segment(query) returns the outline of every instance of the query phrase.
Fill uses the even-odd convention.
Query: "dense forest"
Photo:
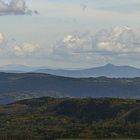
[[[140,98],[140,78],[108,78],[104,77],[92,78],[70,78],[51,75],[46,74],[32,73],[13,74],[11,73],[0,73],[0,104],[3,104],[10,103],[14,101],[32,98],[36,98],[45,96],[58,97],[112,97],[119,98],[117,97],[124,98],[136,98],[134,99]]]
[[[126,137],[133,138],[140,138],[140,101],[138,100],[121,99],[105,98],[95,98],[97,99],[89,98],[82,98],[84,99],[76,98],[59,98],[43,97],[38,99],[33,99],[18,101],[9,105],[5,105],[0,107],[0,139],[13,140],[47,140],[51,139],[54,140],[58,138],[128,138]]]

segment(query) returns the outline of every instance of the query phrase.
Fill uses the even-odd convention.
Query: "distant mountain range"
[[[44,96],[59,97],[109,97],[130,98],[135,98],[140,99],[140,78],[108,78],[104,77],[92,78],[72,78],[56,76],[47,74],[31,73],[19,73],[21,74],[13,73],[0,73],[0,104],[4,104],[23,99],[35,98]]]
[[[1,72],[18,73],[34,72],[35,73],[45,73],[59,76],[72,77],[78,78],[87,77],[98,77],[103,76],[113,78],[127,78],[140,77],[140,69],[138,68],[133,67],[129,66],[117,66],[112,64],[108,64],[103,66],[93,68],[77,70],[73,70],[57,69],[49,69],[45,67],[32,67],[21,65],[11,65],[1,66],[0,69]]]
[[[129,66],[116,66],[112,64],[107,64],[107,65],[99,67],[92,68],[88,69],[78,70],[60,70],[44,69],[37,70],[34,72],[42,73],[46,73],[60,76],[73,77],[98,77],[102,76],[109,77],[117,77],[115,78],[120,77],[120,78],[125,77],[140,77],[140,69]]]
[[[23,65],[20,65],[10,64],[8,65],[0,66],[0,70],[1,72],[5,72],[18,73],[23,73],[21,72],[25,73],[23,72],[29,72],[35,70],[36,68],[31,67]]]

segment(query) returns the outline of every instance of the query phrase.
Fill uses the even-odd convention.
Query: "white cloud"
[[[76,55],[81,52],[90,51],[92,48],[91,43],[90,45],[91,41],[91,37],[89,33],[83,34],[78,34],[74,33],[76,34],[71,34],[67,35],[61,40],[57,42],[53,48],[53,52],[57,54],[65,55],[66,54],[73,55],[77,54]]]
[[[5,42],[5,38],[3,34],[1,32],[0,35],[0,45],[1,45]]]
[[[71,35],[66,35],[68,36],[64,37],[63,42],[66,44],[72,44],[78,41],[80,41],[80,39],[79,38],[75,38],[75,37]]]
[[[83,59],[92,61],[95,60],[103,60],[105,61],[106,59],[115,58],[120,56],[127,57],[129,56],[131,59],[131,55],[135,54],[138,55],[140,54],[140,40],[139,42],[140,36],[140,29],[132,29],[126,26],[122,27],[117,27],[107,30],[101,30],[98,32],[93,34],[91,33],[79,34],[77,33],[66,35],[62,40],[58,41],[52,49],[51,54],[52,52],[55,57],[55,55],[60,57],[66,59],[66,56],[72,59],[76,58],[75,59],[75,60],[80,58],[81,60]]]
[[[25,14],[30,15],[34,13],[35,14],[39,13],[35,10],[35,11],[30,10],[26,5],[26,4],[25,0],[10,0],[10,2],[8,3],[3,0],[0,0],[0,15],[27,15]]]
[[[3,56],[6,57],[12,56],[13,57],[19,56],[17,57],[23,56],[21,57],[32,56],[38,54],[39,54],[41,49],[40,50],[40,46],[39,44],[31,43],[25,42],[27,43],[18,43],[18,41],[14,39],[11,39],[11,40],[5,37],[6,36],[2,33],[0,33],[0,55],[2,58]]]
[[[107,62],[113,60],[121,60],[122,58],[129,59],[133,58],[138,59],[139,59],[140,51],[140,29],[133,29],[126,26],[124,27],[117,27],[107,30],[101,30],[95,33],[88,33],[90,32],[82,33],[77,33],[77,32],[66,35],[63,37],[52,46],[48,47],[44,46],[40,47],[40,45],[33,43],[18,43],[18,41],[7,41],[8,43],[2,47],[1,48],[0,53],[2,57],[5,53],[5,57],[11,56],[17,58],[26,58],[26,55],[27,56],[32,59],[36,57],[44,60],[44,59],[48,58],[50,60],[58,60],[62,61],[75,63],[79,62],[84,63],[103,62]],[[2,44],[6,40],[3,34],[0,34],[0,44]]]
[[[95,45],[96,49],[98,49],[104,51],[110,52],[121,53],[140,53],[139,48],[140,50],[140,45],[139,41],[140,35],[140,29],[132,29],[126,26],[127,27],[118,27],[114,28],[109,31],[104,32],[104,35],[103,33],[99,34],[96,38],[97,38],[95,42],[96,46]]]
[[[17,45],[13,46],[13,50],[12,50],[14,54],[19,56],[22,55],[26,55],[31,54],[35,52],[39,49],[40,49],[40,46],[35,44],[36,45],[29,43],[24,43],[20,45]]]

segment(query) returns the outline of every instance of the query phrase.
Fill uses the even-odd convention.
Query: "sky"
[[[129,65],[137,67],[140,67],[140,62],[139,64],[140,56],[140,1],[138,0],[75,0],[67,1],[69,0],[0,0],[0,65],[14,64],[18,64],[32,66],[44,66],[56,68],[85,68],[94,67],[111,63],[117,65]]]

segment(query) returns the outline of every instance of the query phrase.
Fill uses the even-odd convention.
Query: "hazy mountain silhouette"
[[[140,77],[140,69],[138,68],[133,67],[129,66],[118,66],[111,64],[107,64],[107,65],[99,67],[92,68],[80,70],[66,70],[58,69],[54,70],[50,69],[42,69],[35,71],[41,73],[46,73],[60,76],[73,77],[98,77],[102,76],[111,77],[118,77],[116,78],[121,77],[119,78],[124,77]]]
[[[9,72],[14,73],[25,72],[29,72],[35,70],[33,68],[28,66],[22,65],[9,64],[9,65],[0,66],[0,71],[3,72]]]
[[[112,64],[108,64],[103,66],[91,68],[85,69],[76,70],[56,69],[48,68],[44,66],[45,67],[34,67],[22,65],[14,65],[10,64],[10,65],[1,66],[0,69],[1,72],[14,73],[25,73],[30,72],[41,73],[45,73],[59,76],[72,77],[77,77],[75,78],[84,77],[98,77],[103,76],[113,78],[111,77],[118,78],[127,78],[140,77],[140,69],[138,68],[133,67],[129,66],[117,66]]]

